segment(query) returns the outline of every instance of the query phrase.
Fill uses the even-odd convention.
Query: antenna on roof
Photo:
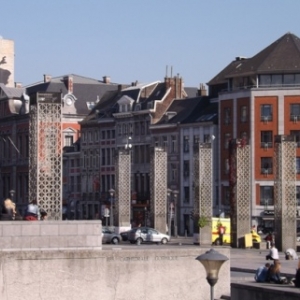
[[[168,65],[166,65],[166,78],[168,75]]]
[[[169,77],[172,77],[173,67],[171,65],[171,76]]]

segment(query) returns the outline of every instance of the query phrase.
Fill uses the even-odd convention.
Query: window
[[[243,133],[242,131],[240,135],[241,139],[242,139],[246,141],[248,141],[248,136],[247,132],[243,131]]]
[[[227,125],[231,123],[231,109],[229,108],[224,108],[224,124]]]
[[[105,157],[106,153],[105,149],[101,149],[101,165],[104,166],[105,166],[106,161]]]
[[[142,120],[142,122],[140,122],[141,134],[141,135],[145,135],[145,124]]]
[[[300,186],[296,186],[296,198],[297,204],[295,205],[300,206]]]
[[[205,143],[209,143],[211,141],[210,134],[204,134],[203,137],[203,142]]]
[[[296,121],[300,121],[300,104],[291,104],[290,107],[290,120],[296,122]]]
[[[224,175],[225,174],[229,174],[229,159],[225,159]]]
[[[291,134],[294,138],[297,144],[297,147],[300,147],[300,130],[291,130],[290,132],[290,136]]]
[[[296,173],[299,174],[300,174],[300,157],[296,157]]]
[[[268,104],[263,104],[265,105],[261,105],[261,121],[265,122],[270,121],[272,121],[272,105]]]
[[[154,137],[154,145],[155,147],[159,147],[159,141],[158,137]]]
[[[269,205],[273,205],[274,203],[274,197],[273,186],[260,186],[260,205],[268,206]]]
[[[163,139],[163,148],[166,152],[168,149],[168,140],[167,136],[164,136]]]
[[[231,138],[231,134],[229,133],[225,133],[224,140],[224,148],[227,149],[229,148],[229,143]]]
[[[261,160],[261,174],[268,175],[268,174],[272,174],[273,172],[273,167],[272,158],[270,157],[262,157]]]
[[[172,181],[176,181],[177,177],[177,169],[175,164],[171,164],[171,179]]]
[[[101,133],[102,140],[105,140],[106,136],[105,135],[106,133],[104,129]]]
[[[187,153],[189,152],[189,136],[184,136],[183,147],[183,151]]]
[[[199,139],[199,135],[194,135],[193,141],[194,145],[198,145],[200,141]]]
[[[243,123],[247,122],[248,116],[248,107],[246,106],[241,106],[241,111],[240,118],[241,116],[240,120],[242,124]]]
[[[73,136],[69,135],[66,135],[65,138],[65,146],[72,146],[73,144]]]
[[[266,148],[264,149],[271,148],[273,147],[273,135],[272,131],[261,131],[261,148]]]
[[[177,141],[176,140],[176,136],[171,136],[171,153],[176,153],[177,151],[176,152],[176,147]]]
[[[184,201],[183,199],[184,203],[189,203],[190,199],[190,190],[188,186],[184,187]]]
[[[183,170],[184,174],[183,174],[185,178],[188,177],[189,177],[189,160],[184,160],[183,165]]]

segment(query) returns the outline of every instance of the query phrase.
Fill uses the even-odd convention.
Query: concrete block
[[[1,249],[10,248],[12,248],[11,237],[2,237],[4,236],[0,237],[0,245]]]
[[[65,224],[65,225],[63,224],[59,226],[59,229],[58,234],[61,236],[67,236],[72,235],[77,236],[77,225],[76,223],[74,224]]]
[[[3,230],[2,235],[3,236],[21,236],[21,232],[22,226],[20,225],[16,222],[13,224],[12,225],[10,221],[10,224],[6,224],[5,226],[1,226]]]
[[[102,238],[98,236],[86,236],[86,246],[89,247],[98,247],[102,246]]]
[[[38,221],[27,221],[27,224],[22,224],[22,230],[21,235],[24,236],[39,236],[40,234],[40,226]]]
[[[67,248],[67,240],[65,236],[49,236],[49,248],[58,248],[56,249],[61,248]]]
[[[42,226],[40,228],[40,235],[43,236],[58,236],[59,226],[58,224],[51,224],[52,222],[50,224],[46,223],[47,224],[42,224]]]
[[[15,249],[30,248],[30,241],[28,237],[17,236],[13,236],[12,238],[11,236],[11,246],[14,250]]]
[[[29,237],[30,241],[30,248],[49,248],[49,236],[31,236]]]

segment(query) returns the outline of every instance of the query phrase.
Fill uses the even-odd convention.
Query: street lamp
[[[144,214],[145,222],[144,220],[145,224],[144,226],[146,227],[147,225],[147,208],[145,205],[144,210]]]
[[[170,237],[171,240],[171,215],[172,217],[171,212],[171,196],[172,190],[168,188],[167,191],[168,200],[167,207],[168,224],[168,234]]]
[[[110,226],[113,226],[114,221],[113,210],[113,201],[114,201],[113,197],[115,193],[115,190],[111,188],[109,191],[110,197],[111,210],[110,211]]]
[[[177,223],[177,199],[179,192],[178,190],[174,190],[173,192],[174,196],[174,234],[176,238],[178,236]]]
[[[228,257],[222,254],[221,254],[213,249],[210,249],[210,250],[201,255],[196,258],[205,268],[207,274],[206,278],[211,288],[211,300],[214,300],[214,285],[217,284],[219,271],[224,262],[228,260]]]

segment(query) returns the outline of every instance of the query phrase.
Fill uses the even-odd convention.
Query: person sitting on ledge
[[[266,260],[279,260],[279,258],[278,249],[276,248],[274,243],[271,243],[271,248],[269,254],[266,256]]]
[[[258,282],[265,282],[267,278],[268,271],[270,267],[270,263],[266,263],[265,265],[258,268],[254,277],[255,281]]]
[[[16,206],[14,202],[10,199],[8,198],[6,199],[5,199],[2,205],[1,218],[1,220],[5,220],[9,221],[10,220],[14,220],[16,215]]]
[[[268,271],[267,278],[266,277],[266,282],[272,283],[281,284],[287,283],[287,281],[285,277],[281,277],[280,270],[281,272],[281,265],[279,261],[280,260],[274,260],[274,264],[271,265]]]
[[[26,214],[24,220],[33,221],[39,220],[40,218],[40,211],[36,200],[32,200],[28,205]]]
[[[293,281],[295,285],[295,287],[296,287],[300,288],[300,258],[298,261],[298,266],[296,270],[295,279]]]

